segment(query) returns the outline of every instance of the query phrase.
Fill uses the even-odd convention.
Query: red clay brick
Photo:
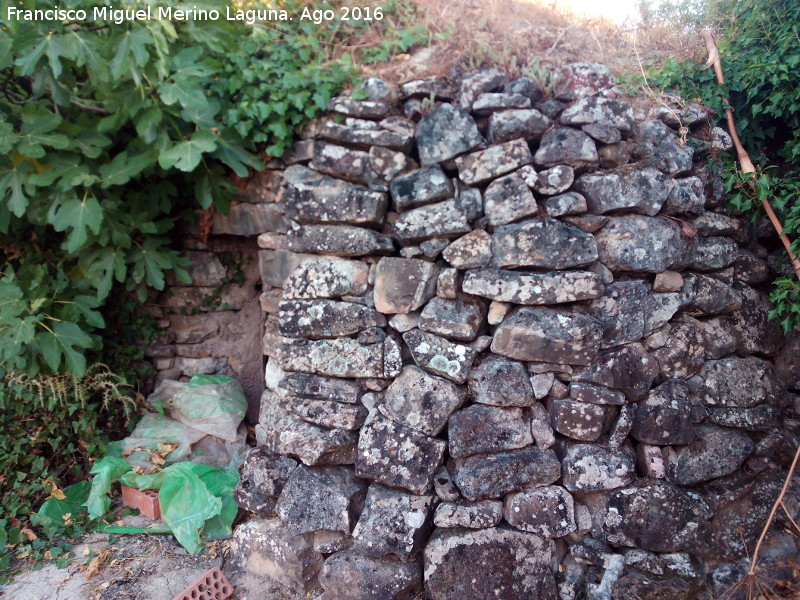
[[[132,508],[139,509],[142,514],[152,519],[161,519],[161,513],[157,490],[141,490],[123,485],[121,487],[123,504]]]
[[[182,592],[173,598],[173,600],[224,600],[230,597],[233,593],[234,589],[225,576],[219,567],[213,567],[204,573]]]

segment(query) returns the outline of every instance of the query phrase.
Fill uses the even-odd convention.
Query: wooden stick
[[[735,124],[732,107],[728,98],[723,98],[723,102],[727,105],[724,110],[726,115],[728,127],[742,172],[746,174],[756,173],[756,170],[747,152],[741,143]],[[796,276],[800,280],[800,259],[792,252],[790,240],[786,234],[769,201],[765,199],[761,204],[787,251],[791,260]],[[713,67],[716,75],[717,82],[721,85],[725,83],[719,52],[711,30],[705,29],[701,32],[709,54],[706,68]],[[755,181],[750,181],[751,186],[755,187]]]
[[[756,573],[761,546],[771,526],[776,513],[782,503],[800,459],[800,446],[798,446],[783,486],[771,510],[754,550],[748,575],[752,578]],[[723,98],[729,131],[734,144],[741,169],[745,173],[755,173],[756,170],[748,154],[742,145],[737,132],[733,116],[733,111],[728,98]],[[784,245],[791,259],[796,276],[800,279],[800,262],[791,249],[791,243],[769,202],[765,199],[762,203],[763,207]],[[701,32],[709,54],[706,68],[713,67],[716,75],[717,82],[721,85],[725,82],[718,48],[710,30],[705,29]],[[755,181],[750,181],[751,186],[755,189]]]

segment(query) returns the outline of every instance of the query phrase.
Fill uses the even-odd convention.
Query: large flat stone
[[[322,338],[329,338],[352,335],[371,327],[381,326],[384,321],[374,309],[359,304],[329,300],[292,300],[280,302],[278,315],[280,331],[282,335],[289,337]]]
[[[468,381],[470,394],[474,402],[496,406],[516,406],[523,407],[535,405],[536,401],[527,371],[522,363],[497,356],[490,356],[485,359],[474,369],[470,372]]]
[[[538,149],[534,157],[535,164],[546,168],[561,165],[566,165],[576,168],[598,165],[599,160],[596,145],[593,139],[581,131],[565,127],[557,127],[547,131],[542,138]]]
[[[289,232],[288,246],[290,250],[294,252],[331,255],[341,257],[355,257],[373,254],[384,255],[394,252],[394,247],[391,238],[377,233],[371,230],[358,227],[343,225],[304,225]]]
[[[313,467],[299,466],[288,479],[278,500],[276,511],[278,515],[295,535],[323,530],[343,532],[349,534],[357,521],[367,492],[367,484],[356,477],[351,467]]]
[[[597,354],[599,340],[602,336],[600,325],[590,317],[574,313],[562,312],[550,309],[525,307],[518,310],[505,319],[497,329],[491,347],[493,352],[518,360],[580,365],[587,365],[592,363]]]
[[[376,310],[385,314],[404,314],[412,312],[420,308],[431,298],[435,295],[437,277],[439,271],[434,263],[417,259],[409,259],[394,257],[381,258],[376,267],[374,301]]]
[[[497,144],[520,138],[527,140],[538,140],[552,124],[552,120],[535,109],[512,109],[493,113],[489,119],[488,134],[489,142]]]
[[[511,173],[490,183],[484,194],[484,212],[490,225],[495,226],[507,224],[537,214],[538,208],[535,199],[528,185],[518,173]]]
[[[288,371],[299,371],[345,378],[382,378],[387,376],[384,367],[384,343],[363,344],[352,338],[338,338],[327,340],[311,340],[304,343],[285,343],[278,349],[278,359],[282,367]]]
[[[420,563],[401,563],[389,560],[380,560],[368,557],[353,551],[335,553],[326,560],[319,575],[319,581],[324,591],[319,600],[412,600],[422,590],[422,569]]]
[[[460,236],[471,231],[468,216],[460,203],[454,199],[415,208],[402,213],[393,225],[394,234],[402,243],[416,242],[438,237],[454,238]]]
[[[459,172],[459,178],[468,185],[476,185],[496,178],[511,172],[534,161],[527,144],[524,140],[514,140],[455,159]]]
[[[614,211],[626,210],[652,216],[656,215],[664,204],[674,184],[674,180],[651,167],[618,174],[588,174],[581,177],[575,182],[575,189],[583,194],[587,201],[589,210],[595,214],[603,214]]]
[[[563,486],[571,492],[595,492],[612,490],[629,484],[635,478],[635,454],[629,443],[618,448],[614,448],[597,444],[575,443],[565,443],[563,450],[564,456],[562,460]]]
[[[518,449],[533,444],[530,423],[524,416],[521,408],[510,407],[506,408],[479,404],[475,404],[454,414],[449,418],[448,427],[449,453],[453,457],[462,457],[475,454],[497,452]]]
[[[657,363],[647,352],[641,344],[637,342],[601,352],[589,366],[575,373],[573,377],[573,381],[583,381],[621,390],[630,400],[638,400],[646,394],[659,371]]]
[[[465,272],[462,289],[465,293],[489,298],[495,301],[526,305],[540,305],[568,303],[595,298],[603,295],[604,285],[600,277],[594,273],[585,271],[573,271],[538,274],[492,269],[476,269]]]
[[[371,479],[385,485],[407,490],[418,495],[425,494],[431,487],[434,474],[442,462],[447,443],[404,427],[387,418],[374,414],[361,429],[356,460],[356,474],[360,477]]]
[[[698,426],[695,430],[696,439],[692,443],[673,450],[667,456],[667,479],[678,485],[689,486],[698,484],[730,474],[737,470],[748,456],[753,452],[755,445],[751,439],[743,433],[714,426]]]
[[[401,211],[433,202],[452,198],[455,192],[452,182],[444,173],[438,165],[431,165],[396,178],[390,183],[390,190],[397,209]]]
[[[613,271],[659,273],[667,270],[674,266],[682,266],[686,259],[688,244],[681,234],[681,228],[677,223],[663,217],[633,216],[612,217],[595,235],[600,262]]]
[[[453,459],[453,480],[463,495],[470,501],[499,498],[511,492],[518,491],[528,486],[547,485],[556,481],[561,475],[561,465],[552,450],[544,450],[534,447],[491,454],[480,454],[467,457]]]
[[[297,457],[304,465],[351,464],[355,461],[355,450],[358,436],[356,432],[338,429],[330,429],[318,426],[290,416],[285,416],[279,419],[265,430],[265,438],[263,446],[273,453]]]
[[[432,112],[421,119],[417,126],[415,134],[421,163],[424,166],[442,162],[469,151],[483,143],[483,139],[479,132],[476,123],[469,114],[448,104],[444,103],[440,105]]]
[[[525,266],[559,270],[588,264],[598,259],[598,249],[592,236],[584,231],[551,218],[544,218],[498,227],[492,237],[492,250],[497,267],[518,267]]]
[[[388,203],[385,193],[370,190],[364,187],[345,182],[301,166],[291,166],[283,173],[286,184],[283,199],[288,217],[300,223],[341,223],[357,225],[376,226],[382,222]]]
[[[468,342],[475,339],[485,320],[487,309],[485,301],[476,298],[446,299],[434,297],[426,305],[420,315],[419,328],[430,333],[443,336],[457,341]]]
[[[554,577],[550,569],[555,548],[553,542],[536,535],[502,527],[475,530],[440,529],[435,532],[425,549],[424,558],[425,588],[431,600],[484,600],[491,598],[513,600],[527,598],[557,598],[557,591]]]
[[[713,407],[749,408],[762,403],[774,404],[783,392],[781,386],[775,377],[772,367],[767,361],[754,357],[741,358],[732,357],[719,360],[707,361],[694,378],[698,384],[697,399],[706,406]]]
[[[464,383],[468,374],[476,353],[471,347],[451,342],[441,337],[423,331],[419,329],[413,329],[403,334],[403,339],[406,343],[417,366],[458,383]]]
[[[359,296],[367,292],[369,268],[364,262],[337,258],[315,257],[305,261],[294,269],[291,274],[283,285],[283,298],[290,299],[332,298],[350,295]]]
[[[570,493],[560,486],[544,486],[510,494],[505,498],[504,517],[509,524],[518,529],[539,535],[546,538],[557,538],[565,536],[576,529],[573,499]]]

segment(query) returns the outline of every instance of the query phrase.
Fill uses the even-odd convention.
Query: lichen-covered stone
[[[697,177],[687,177],[674,180],[675,185],[669,193],[663,207],[665,214],[677,215],[698,214],[703,213],[705,206],[706,200],[703,182]]]
[[[493,352],[513,359],[530,361],[553,362],[580,365],[588,365],[596,358],[601,332],[600,326],[593,318],[574,313],[562,312],[550,309],[523,307],[506,318],[497,329],[491,346]]]
[[[245,510],[263,516],[274,514],[276,502],[287,480],[298,465],[297,461],[288,457],[275,455],[262,447],[250,449],[245,455],[239,468],[240,480],[234,491],[234,496],[237,504]]]
[[[634,216],[623,216],[610,219],[595,235],[599,260],[612,271],[657,273],[685,263],[687,245],[681,234],[681,227],[672,221],[662,217]]]
[[[708,507],[676,486],[666,482],[647,482],[640,486],[619,490],[610,497],[605,522],[607,540],[613,544],[657,552],[696,551],[708,544]]]
[[[583,381],[621,390],[629,399],[636,400],[643,397],[649,389],[658,372],[658,365],[640,343],[634,343],[601,352],[589,366],[575,374],[573,381]]]
[[[606,405],[623,405],[626,399],[623,393],[603,387],[579,382],[574,382],[569,387],[569,397],[579,402]]]
[[[616,80],[607,67],[598,63],[576,62],[558,67],[554,74],[554,94],[557,99],[568,101],[572,101],[598,94],[605,95],[613,91],[616,85]]]
[[[506,77],[505,73],[495,68],[484,68],[466,74],[461,81],[459,100],[459,106],[465,110],[469,110],[480,95],[498,90],[502,87],[505,81]]]
[[[483,93],[476,98],[472,106],[472,110],[479,115],[490,114],[493,112],[509,109],[521,109],[530,108],[531,104],[531,100],[521,94],[511,93]]]
[[[351,338],[337,338],[326,340],[307,340],[303,343],[284,343],[278,350],[278,359],[282,367],[288,371],[300,371],[337,377],[354,378],[380,378],[385,376],[384,363],[384,343],[363,343]]]
[[[291,299],[335,298],[348,295],[359,296],[367,292],[369,267],[364,262],[335,258],[319,258],[315,257],[305,261],[294,270],[283,285],[283,298]]]
[[[573,500],[572,495],[561,486],[546,486],[529,489],[506,496],[504,506],[504,516],[506,521],[515,528],[540,535],[547,538],[557,538],[565,536],[576,529]]]
[[[717,237],[700,238],[695,240],[688,257],[691,268],[701,271],[716,271],[730,266],[738,260],[739,256],[739,247],[733,240],[724,237],[716,236]]]
[[[370,486],[358,524],[353,532],[354,549],[368,556],[377,557],[393,555],[403,561],[408,561],[422,549],[431,529],[436,497],[432,494],[416,495],[376,484]]]
[[[660,121],[646,121],[640,125],[637,139],[639,143],[637,151],[638,156],[644,160],[646,164],[650,164],[666,174],[673,176],[688,172],[692,167],[692,161],[694,150],[690,144],[681,144],[674,132]]]
[[[521,449],[489,454],[480,454],[453,459],[452,475],[455,483],[465,498],[471,501],[499,498],[510,492],[518,491],[528,486],[547,485],[556,481],[561,475],[561,465],[552,450],[543,450],[536,447],[529,447]]]
[[[613,126],[608,124],[592,123],[581,126],[582,131],[594,139],[604,144],[616,144],[620,142],[622,138],[620,130]],[[601,154],[601,166],[602,164],[602,156]],[[598,154],[600,154],[600,150],[598,150]]]
[[[386,103],[369,100],[355,100],[345,96],[337,96],[330,100],[327,107],[329,111],[339,113],[347,116],[368,119],[379,119],[385,117],[389,111],[389,107]]]
[[[608,125],[624,132],[632,131],[634,124],[634,117],[632,108],[628,105],[615,99],[606,98],[601,96],[590,96],[577,101],[560,114],[560,122],[565,125],[582,125],[595,124]]]
[[[533,161],[528,145],[522,140],[512,140],[456,159],[460,179],[468,185],[479,184],[511,172]]]
[[[263,446],[272,453],[297,457],[304,465],[345,464],[352,464],[355,459],[355,450],[358,437],[357,432],[338,429],[332,429],[324,428],[290,416],[284,416],[278,420],[266,430]]]
[[[468,215],[461,204],[457,199],[453,199],[412,209],[402,213],[393,225],[394,234],[404,243],[416,242],[438,237],[452,238],[460,236],[471,231]]]
[[[295,535],[322,530],[339,531],[350,533],[356,522],[365,498],[367,487],[366,483],[356,478],[352,468],[342,467],[307,467],[301,465],[294,470],[284,487],[276,507],[277,514]]]
[[[498,406],[515,406],[524,407],[536,404],[536,402],[528,375],[522,363],[495,356],[482,360],[479,366],[470,372],[468,384],[471,397],[476,403]]]
[[[597,214],[603,214],[614,211],[625,210],[653,216],[657,214],[666,200],[673,186],[673,180],[652,167],[620,174],[592,174],[584,175],[577,180],[574,188],[585,196],[590,212]]]
[[[499,524],[503,517],[503,502],[494,500],[485,500],[471,503],[463,502],[458,503],[450,502],[443,502],[438,505],[434,517],[434,523],[435,527],[454,528],[481,529],[494,527]]]
[[[385,149],[391,149],[407,152],[410,148],[412,140],[413,132],[402,132],[385,129],[372,121],[366,121],[356,118],[348,119],[344,125],[333,121],[327,121],[322,125],[318,134],[318,139],[323,139],[334,143],[361,148],[379,147]]]
[[[604,294],[589,305],[588,311],[603,327],[603,347],[613,347],[640,340],[661,327],[671,319],[681,306],[681,296],[676,293],[654,293],[647,282],[639,280],[616,282],[606,286]]]
[[[347,223],[357,225],[378,225],[382,220],[387,207],[386,194],[345,182],[301,166],[288,167],[284,174],[286,185],[283,198],[287,216],[300,223]]]
[[[406,343],[417,366],[458,383],[464,383],[468,374],[476,353],[471,347],[451,342],[443,338],[423,331],[419,329],[413,329],[403,334],[403,339]]]
[[[690,315],[701,316],[730,313],[741,307],[742,297],[735,289],[716,278],[711,276],[697,273],[689,273],[683,279],[684,283],[682,293],[684,310]]]
[[[563,192],[570,188],[574,180],[574,172],[571,167],[564,165],[558,165],[551,168],[539,172],[536,182],[534,186],[535,191],[543,195],[552,196]]]
[[[677,444],[686,444],[694,440],[694,432],[691,419],[691,405],[689,401],[689,387],[682,379],[669,379],[653,390],[648,394],[644,401],[640,402],[638,410],[633,423],[631,434],[636,440],[649,444],[663,446]]]
[[[498,227],[492,237],[492,249],[495,265],[499,267],[519,267],[524,266],[548,269],[562,269],[590,264],[598,258],[598,251],[594,238],[579,229],[550,218],[525,221],[520,223]]]
[[[286,401],[286,409],[299,419],[324,427],[335,429],[358,430],[363,423],[367,415],[367,411],[363,406],[322,400],[292,398]]]
[[[252,519],[242,524],[235,530],[231,544],[231,555],[235,564],[248,574],[269,579],[291,588],[299,588],[303,594],[314,588],[324,557],[313,549],[313,534],[294,535],[280,519],[274,517]]]
[[[574,443],[565,443],[563,449],[562,470],[563,476],[562,485],[571,492],[595,492],[611,490],[624,486],[631,482],[635,475],[635,458],[633,450],[629,443],[616,449],[598,444]]]
[[[578,215],[587,211],[587,203],[585,197],[576,192],[569,192],[548,198],[545,202],[545,210],[548,216],[552,218],[570,215]]]
[[[730,474],[739,468],[745,459],[753,452],[755,445],[748,436],[739,432],[712,426],[700,426],[695,429],[695,440],[689,444],[673,450],[667,454],[667,479],[676,484],[684,486],[690,486]]]
[[[278,390],[288,394],[301,397],[353,404],[357,403],[360,395],[363,391],[361,384],[356,381],[349,381],[338,378],[329,377],[300,372],[283,373],[278,384]]]
[[[468,294],[485,297],[500,302],[507,302],[524,305],[555,304],[568,303],[595,298],[603,295],[604,286],[599,276],[591,272],[579,271],[556,272],[540,274],[490,269],[475,269],[466,272],[462,286],[463,291]]]
[[[422,569],[419,563],[403,563],[387,560],[379,560],[364,556],[353,550],[334,554],[326,560],[319,574],[319,581],[324,591],[319,600],[410,600],[417,597],[422,588]]]
[[[488,134],[489,141],[494,144],[502,143],[520,138],[527,140],[538,140],[552,124],[552,120],[535,109],[514,109],[493,113],[489,119]]]
[[[432,436],[438,435],[453,412],[460,407],[463,402],[466,390],[445,379],[431,375],[414,366],[406,366],[401,373],[386,390],[383,407],[391,418],[398,423],[416,431]]]
[[[406,314],[421,308],[428,300],[434,296],[438,270],[433,263],[417,259],[408,259],[393,257],[385,257],[378,262],[375,272],[375,284],[374,299],[376,311],[386,314]]]
[[[475,530],[439,529],[434,533],[425,550],[424,557],[425,589],[432,600],[485,600],[492,597],[509,599],[526,598],[555,598],[557,594],[554,576],[550,570],[554,549],[553,542],[532,534],[502,527]],[[475,570],[479,564],[482,570]]]
[[[317,254],[326,254],[341,257],[355,257],[373,254],[382,255],[392,253],[394,248],[391,238],[363,228],[343,225],[304,225],[289,232],[288,247],[292,252],[305,252]]]
[[[579,168],[597,165],[599,160],[595,143],[593,139],[581,131],[563,127],[557,127],[547,131],[543,136],[538,149],[533,159],[534,164],[545,167],[553,167],[559,165],[567,165],[575,168]]]
[[[395,178],[390,185],[390,189],[392,197],[398,210],[404,210],[441,200],[445,200],[454,196],[454,189],[451,181],[444,173],[438,165],[433,165],[412,172],[400,177]]]
[[[355,463],[356,474],[360,477],[367,478],[389,486],[405,489],[419,495],[426,493],[431,487],[434,474],[442,462],[447,442],[435,439],[402,426],[377,414],[370,417],[361,430]]]
[[[384,320],[371,308],[354,303],[329,300],[291,300],[280,302],[278,315],[280,331],[282,335],[289,337],[328,338],[352,335],[371,327],[380,326]]]
[[[483,139],[479,132],[474,120],[469,114],[448,104],[444,103],[440,105],[432,112],[421,119],[417,126],[415,134],[421,165],[426,166],[445,161],[475,148],[483,143]]]
[[[458,341],[468,342],[475,339],[484,321],[487,309],[484,301],[473,298],[466,298],[452,300],[435,297],[428,302],[420,315],[419,326],[422,330]]]
[[[556,431],[572,439],[583,441],[596,441],[603,432],[608,406],[579,402],[567,399],[553,399],[551,406],[551,423]]]
[[[702,327],[695,323],[687,322],[683,323],[674,323],[670,325],[668,337],[664,345],[650,352],[660,366],[660,373],[665,377],[685,377],[694,373],[702,366],[705,358],[705,340]]]
[[[448,428],[449,452],[452,457],[462,457],[480,453],[497,452],[522,448],[533,443],[529,421],[524,416],[521,408],[491,406],[476,404],[453,414],[449,419]]]
[[[765,402],[773,403],[779,398],[780,386],[774,375],[771,365],[767,361],[754,357],[740,358],[732,357],[719,360],[707,361],[695,377],[699,385],[697,396],[698,400],[708,407],[749,408]]]
[[[455,268],[462,269],[473,269],[483,267],[487,267],[491,264],[493,256],[491,250],[491,235],[483,230],[475,230],[452,242],[442,253],[443,258]]]
[[[484,212],[490,225],[496,226],[510,223],[536,214],[538,209],[535,199],[529,187],[519,174],[513,173],[495,180],[489,184],[484,195]]]

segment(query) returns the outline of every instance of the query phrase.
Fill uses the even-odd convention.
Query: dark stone
[[[308,252],[318,254],[325,254],[342,257],[353,257],[374,254],[382,255],[392,253],[394,248],[391,238],[367,229],[357,227],[340,225],[303,225],[289,233],[288,248],[294,252]]]
[[[505,408],[476,404],[453,414],[449,419],[448,425],[449,452],[452,457],[462,457],[480,453],[497,452],[522,448],[533,443],[530,422],[524,418],[521,408]]]
[[[737,470],[755,448],[753,441],[746,435],[735,431],[709,426],[700,426],[695,429],[696,439],[690,444],[669,452],[667,456],[667,478],[675,484],[689,486],[727,475]]]
[[[674,132],[660,121],[647,121],[639,125],[637,156],[645,161],[645,164],[651,165],[669,175],[674,176],[690,171],[692,167],[693,147],[687,144],[681,144]]]
[[[520,138],[531,141],[539,139],[548,129],[552,124],[552,120],[536,109],[517,109],[493,113],[489,119],[488,134],[489,141],[494,144],[502,143]]]
[[[368,328],[382,325],[384,320],[374,309],[354,303],[329,300],[289,300],[280,303],[278,315],[281,334],[288,337],[327,338],[346,336],[358,333]]]
[[[579,382],[574,382],[569,387],[569,397],[579,402],[604,405],[624,405],[626,400],[623,393],[615,390],[611,390],[607,388]]]
[[[467,342],[475,339],[485,319],[487,310],[485,302],[479,299],[466,297],[461,299],[451,300],[434,297],[426,305],[420,315],[419,328],[430,333],[440,335],[453,340]]]
[[[629,600],[636,599],[659,600],[688,600],[693,597],[694,587],[691,582],[679,577],[651,578],[641,573],[632,571],[624,574],[612,586],[612,600]]]
[[[352,464],[354,460],[355,448],[357,441],[357,433],[339,429],[330,429],[317,426],[290,416],[284,416],[267,429],[263,446],[271,453],[293,456],[297,458],[306,465],[343,464]]]
[[[581,128],[582,131],[594,139],[604,144],[617,144],[622,140],[620,130],[615,127],[605,124],[593,123],[591,124],[583,125]]]
[[[697,393],[698,400],[706,406],[715,407],[750,408],[762,403],[775,404],[782,393],[782,387],[776,378],[770,363],[755,357],[740,358],[732,357],[719,360],[707,361],[695,377],[699,385]]]
[[[504,515],[507,522],[515,528],[549,538],[557,538],[565,536],[576,529],[573,500],[572,495],[560,486],[544,486],[510,494],[505,498]]]
[[[414,366],[406,366],[401,373],[386,390],[383,407],[391,418],[398,423],[416,431],[433,436],[437,435],[442,430],[451,414],[460,407],[463,402],[466,390],[445,379],[433,376]]]
[[[287,480],[297,466],[298,462],[288,457],[272,455],[265,447],[251,448],[245,455],[239,468],[240,480],[234,491],[234,496],[237,504],[246,511],[265,516],[274,514],[276,502]]]
[[[510,109],[524,109],[532,107],[530,99],[520,94],[512,93],[483,93],[477,97],[472,106],[473,112],[480,115],[490,114],[494,112]]]
[[[399,132],[383,129],[371,121],[362,121],[358,119],[348,119],[348,123],[343,125],[332,121],[326,121],[322,126],[317,138],[345,145],[368,149],[373,146],[392,149],[405,152],[409,151],[412,141],[413,132]]]
[[[435,531],[425,550],[424,557],[425,588],[431,600],[485,600],[490,597],[502,600],[515,600],[523,598],[557,598],[557,590],[554,577],[550,570],[554,552],[554,542],[532,534],[502,527],[475,530],[439,529]],[[476,571],[476,566],[480,566],[480,571]]]
[[[598,165],[599,159],[595,143],[593,139],[581,131],[563,127],[558,127],[548,130],[543,136],[538,149],[534,157],[535,164],[546,167],[551,167],[559,165],[567,165],[575,168],[579,168]]]
[[[474,71],[463,77],[460,88],[459,105],[463,110],[469,110],[473,105],[476,99],[482,94],[498,90],[502,87],[505,81],[506,77],[505,73],[497,69],[487,68]]]
[[[356,381],[349,381],[338,378],[316,375],[309,373],[297,372],[293,373],[286,373],[279,383],[279,390],[300,397],[353,404],[357,403],[363,390],[361,384]]]
[[[390,185],[390,189],[392,197],[398,210],[403,210],[441,200],[452,198],[454,194],[454,189],[451,181],[444,173],[438,165],[433,165],[415,171],[393,180]]]
[[[579,402],[567,399],[553,399],[551,406],[551,423],[556,431],[572,439],[583,441],[596,441],[603,432],[608,406]]]
[[[550,218],[544,218],[498,227],[492,237],[492,250],[497,267],[516,267],[525,266],[559,270],[589,264],[598,258],[598,250],[593,237],[579,229]]]
[[[708,275],[693,273],[689,273],[684,278],[682,293],[684,310],[691,315],[700,316],[729,313],[741,307],[742,297],[737,291],[720,280]]]
[[[498,526],[503,517],[503,505],[502,501],[485,500],[473,503],[462,503],[444,502],[437,507],[433,522],[436,527],[455,528],[482,529]]]
[[[694,496],[667,482],[647,482],[642,485],[617,491],[609,500],[605,523],[606,534],[609,542],[615,545],[631,547],[657,552],[676,552],[683,551],[694,553],[709,545],[708,507]]]
[[[380,119],[386,116],[389,112],[389,105],[384,102],[378,102],[371,100],[354,100],[345,96],[338,96],[331,99],[328,104],[328,111],[339,113],[347,116],[368,119]]]
[[[547,199],[545,202],[545,210],[548,216],[555,218],[568,215],[577,215],[587,211],[587,203],[585,197],[576,192],[568,192]]]
[[[561,475],[561,466],[553,451],[530,447],[517,450],[491,454],[480,454],[462,458],[454,458],[452,472],[454,481],[464,497],[471,501],[499,498],[510,492],[518,491],[528,486],[547,485],[556,481]]]
[[[441,104],[432,112],[421,119],[417,126],[415,133],[421,164],[426,166],[445,161],[465,152],[469,151],[482,144],[483,140],[472,117],[467,113],[448,104]]]
[[[564,165],[558,165],[540,172],[534,186],[535,191],[540,194],[550,196],[562,193],[571,187],[574,180],[574,172],[571,167]]]
[[[417,597],[422,588],[422,572],[421,565],[417,563],[402,563],[378,560],[364,556],[353,551],[335,553],[326,560],[319,575],[319,582],[325,591],[319,600],[412,600]]]
[[[649,389],[658,372],[658,366],[640,343],[633,343],[602,352],[589,366],[574,375],[573,381],[583,381],[621,390],[630,400],[637,400],[643,397]]]
[[[436,503],[436,495],[415,495],[373,483],[369,488],[360,519],[353,533],[354,548],[367,556],[378,557],[393,555],[402,561],[409,561],[421,550],[432,528],[433,511]]]
[[[621,174],[590,174],[582,176],[576,181],[575,189],[583,194],[586,198],[589,210],[596,214],[603,214],[614,211],[627,210],[652,216],[657,214],[666,200],[672,188],[672,180],[652,167]]]
[[[299,419],[324,427],[341,429],[353,431],[358,430],[363,423],[367,415],[367,411],[363,406],[320,400],[296,398],[291,398],[286,401],[286,409]]]
[[[691,405],[688,398],[689,386],[681,379],[669,379],[649,393],[644,401],[640,402],[631,431],[631,435],[640,442],[663,446],[677,444],[688,444],[695,438],[691,420]]]
[[[431,487],[434,474],[442,461],[446,446],[446,442],[423,435],[376,414],[370,417],[361,430],[355,463],[356,473],[359,477],[371,479],[389,486],[401,488],[419,495],[426,493]]]
[[[562,112],[560,118],[562,124],[571,126],[596,124],[610,126],[624,132],[630,132],[634,126],[634,120],[633,111],[630,106],[615,99],[606,98],[601,96],[590,96],[577,101]]]
[[[432,262],[416,259],[408,259],[396,257],[384,257],[378,262],[375,271],[374,302],[376,310],[384,314],[405,314],[415,311],[423,306],[435,293],[438,270]]]
[[[322,530],[341,531],[349,535],[357,520],[362,508],[367,489],[366,483],[358,479],[351,468],[343,467],[308,467],[300,465],[294,470],[285,485],[277,503],[276,510],[277,514],[295,535]]]
[[[513,93],[520,94],[528,98],[533,103],[537,102],[542,98],[544,94],[541,88],[537,82],[529,77],[524,76],[511,81],[504,86],[503,90],[508,93]]]
[[[616,84],[616,80],[607,67],[601,64],[584,62],[575,62],[557,68],[554,75],[554,96],[560,100],[573,101],[600,93],[605,94],[612,91]]]
[[[527,371],[522,363],[495,356],[491,356],[481,362],[479,366],[470,372],[468,381],[470,394],[473,400],[478,403],[497,406],[518,406],[522,407],[531,406],[536,403]]]
[[[703,213],[705,206],[706,200],[703,182],[697,177],[688,177],[674,180],[675,184],[668,196],[663,208],[666,214],[676,215],[698,214]]]
[[[610,219],[595,235],[599,260],[612,271],[625,271],[659,273],[684,263],[687,251],[687,244],[681,234],[681,227],[672,221],[662,217],[634,216],[623,216]]]

